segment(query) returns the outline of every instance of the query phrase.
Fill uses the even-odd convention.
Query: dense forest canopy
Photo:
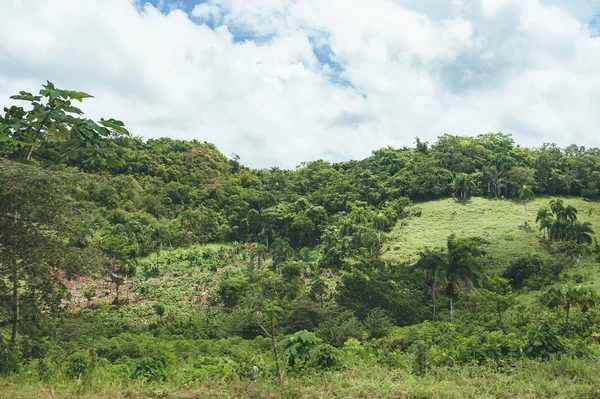
[[[147,140],[130,135],[122,122],[113,119],[89,120],[74,104],[92,96],[85,93],[57,89],[49,81],[37,95],[23,92],[12,98],[28,105],[5,108],[0,125],[0,373],[28,373],[36,378],[90,378],[101,364],[103,378],[154,381],[201,382],[213,377],[252,380],[289,374],[352,368],[351,363],[374,367],[400,368],[420,377],[433,367],[549,359],[561,356],[583,359],[597,355],[598,297],[578,269],[595,263],[600,252],[590,218],[562,197],[580,197],[592,204],[600,195],[600,150],[572,145],[564,149],[548,142],[536,148],[521,147],[508,133],[487,133],[472,137],[446,134],[430,145],[416,138],[414,147],[378,149],[367,159],[332,163],[320,160],[302,163],[295,170],[246,168],[235,155],[228,159],[211,143],[164,138]],[[491,258],[486,237],[462,237],[458,220],[455,233],[441,239],[437,248],[421,248],[416,264],[405,264],[386,257],[384,245],[396,245],[387,233],[428,215],[421,212],[418,203],[452,197],[456,207],[467,206],[473,196],[523,205],[523,223],[514,229],[524,230],[531,241],[542,245],[543,253],[512,253],[510,258]],[[528,212],[532,202],[541,197],[546,205]],[[527,294],[544,292],[533,302]]]

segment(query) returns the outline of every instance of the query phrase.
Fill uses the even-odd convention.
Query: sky
[[[550,141],[565,146],[574,143],[592,148],[600,144],[600,0],[152,0],[0,0],[0,106],[12,104],[9,96],[21,90],[36,92],[47,79],[61,88],[88,92],[96,97],[81,104],[87,116],[121,119],[133,135],[149,138],[166,137],[213,142],[227,157],[237,153],[246,166],[294,168],[304,161],[362,159],[378,148],[412,146],[417,136],[432,143],[442,134],[472,135],[499,131],[512,134],[518,144],[534,147]]]

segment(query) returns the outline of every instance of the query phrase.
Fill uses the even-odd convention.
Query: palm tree
[[[534,195],[533,191],[530,186],[526,185],[523,185],[519,191],[519,196],[522,201],[523,201],[524,205],[524,226],[527,226],[527,202],[532,200],[534,197]]]
[[[487,253],[481,247],[488,243],[485,239],[478,237],[458,238],[452,233],[448,238],[447,242],[448,252],[447,256],[448,258],[447,262],[444,266],[443,277],[447,284],[446,289],[446,293],[450,299],[451,324],[454,322],[454,303],[456,290],[461,290],[465,287],[471,290],[475,289],[474,283],[484,274],[482,265],[478,259]]]
[[[387,217],[381,212],[374,217],[373,224],[377,231],[378,243],[380,247],[381,245],[381,232],[382,230],[387,228],[389,224],[389,221]]]
[[[469,196],[471,191],[474,187],[474,183],[470,176],[464,173],[458,173],[455,178],[453,184],[457,197],[462,200],[466,200]]]
[[[578,211],[577,210],[574,206],[570,205],[567,205],[562,211],[562,213],[563,217],[571,222],[573,222],[577,219],[577,215]]]
[[[564,209],[564,204],[562,199],[554,199],[550,201],[550,208],[553,214],[558,218],[562,216],[562,213]]]
[[[544,238],[549,238],[549,230],[552,224],[553,218],[552,220],[552,215],[551,211],[547,208],[542,208],[538,210],[536,218],[536,223],[540,223],[540,228],[544,233]]]
[[[415,265],[416,268],[424,269],[425,273],[425,284],[430,287],[434,317],[436,314],[436,301],[437,285],[440,280],[442,272],[447,266],[448,259],[447,255],[439,251],[433,251],[427,248],[425,250],[419,253],[419,260]]]
[[[549,236],[551,240],[558,240],[562,241],[566,239],[567,232],[571,224],[567,219],[563,218],[559,218],[555,220],[554,219],[551,225],[549,231]]]
[[[591,222],[585,222],[573,221],[569,227],[567,233],[567,237],[572,240],[578,243],[579,249],[578,260],[578,264],[581,264],[581,260],[583,248],[584,243],[592,244],[592,236],[594,233]]]
[[[170,244],[170,235],[169,231],[167,227],[159,224],[155,224],[149,231],[148,238],[145,245],[149,246],[152,245],[157,254],[156,261],[156,271],[160,270],[159,269],[159,261],[160,253],[165,244]]]

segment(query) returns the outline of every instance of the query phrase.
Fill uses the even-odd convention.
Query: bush
[[[375,339],[384,337],[388,335],[390,331],[393,326],[393,323],[391,319],[385,311],[379,308],[375,308],[369,313],[367,317],[363,323],[370,337]]]
[[[71,378],[80,378],[86,375],[90,371],[91,367],[91,358],[89,353],[85,351],[81,351],[74,354],[70,356],[67,362],[66,374]]]
[[[537,358],[548,359],[551,355],[563,353],[565,352],[565,346],[558,331],[546,321],[544,321],[537,326],[529,330],[523,350],[528,357]]]
[[[315,334],[327,343],[337,347],[342,347],[348,339],[353,338],[358,340],[362,339],[366,332],[362,323],[355,317],[351,311],[337,312],[333,311],[334,313],[321,323]]]
[[[144,357],[136,361],[135,365],[135,369],[132,376],[133,379],[142,379],[149,382],[161,381],[165,381],[167,378],[166,370],[167,366],[167,361],[166,357],[160,354],[151,354],[153,355]]]
[[[539,255],[535,254],[530,254],[522,256],[513,262],[512,261],[501,277],[508,279],[513,288],[521,288],[526,280],[540,274],[543,268],[543,261]]]

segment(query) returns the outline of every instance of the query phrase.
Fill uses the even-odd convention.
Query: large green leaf
[[[113,119],[106,120],[102,118],[99,123],[108,128],[125,135],[129,135],[129,133],[124,127],[124,123],[120,121]]]
[[[10,97],[11,99],[29,101],[38,101],[42,98],[39,96],[35,96],[32,94],[24,91],[20,91],[18,95],[14,95]]]
[[[65,91],[68,96],[69,97],[76,100],[80,102],[85,98],[93,98],[93,96],[89,94],[84,92],[72,91]]]

